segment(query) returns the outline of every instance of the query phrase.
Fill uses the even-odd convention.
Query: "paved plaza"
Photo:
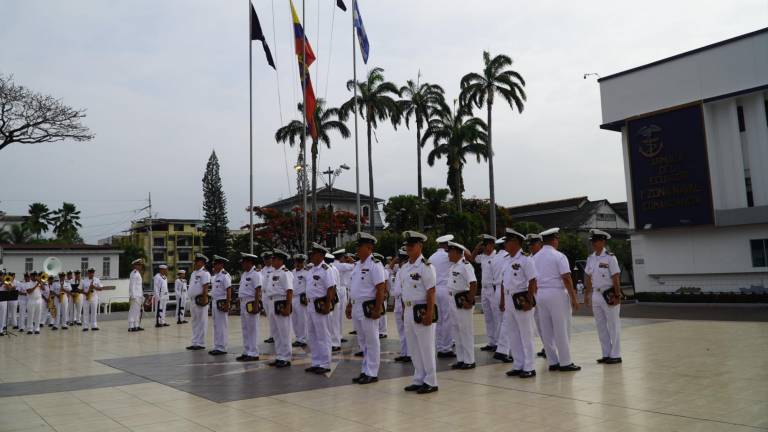
[[[394,322],[390,319],[389,338],[382,341],[382,365],[379,383],[363,386],[350,383],[360,370],[353,335],[335,358],[332,372],[324,376],[304,374],[308,354],[294,347],[294,367],[278,370],[265,366],[272,358],[270,345],[262,345],[261,362],[245,364],[233,360],[240,352],[240,318],[230,317],[230,347],[228,356],[212,357],[203,351],[193,352],[184,350],[190,339],[191,325],[154,329],[145,319],[146,332],[127,333],[124,319],[102,320],[100,333],[44,330],[40,336],[19,335],[0,338],[0,431],[145,431],[343,431],[526,431],[768,431],[768,325],[765,307],[659,307],[625,305],[622,339],[624,364],[598,366],[599,345],[591,316],[575,316],[571,341],[576,363],[584,367],[579,373],[548,372],[544,359],[537,359],[537,377],[528,381],[504,376],[510,365],[497,362],[478,348],[484,344],[482,315],[475,315],[478,368],[467,371],[450,371],[451,359],[438,359],[440,392],[422,396],[401,391],[410,382],[411,366],[393,362],[399,348]],[[764,318],[760,321],[729,320],[743,316]],[[676,309],[685,320],[674,319]]]

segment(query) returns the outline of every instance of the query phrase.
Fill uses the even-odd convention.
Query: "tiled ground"
[[[549,373],[543,360],[537,360],[538,376],[531,381],[505,377],[508,365],[491,363],[471,371],[446,371],[439,374],[440,392],[424,396],[402,393],[410,378],[397,376],[366,387],[349,384],[219,403],[155,381],[150,375],[138,376],[135,365],[156,362],[160,369],[197,354],[182,350],[189,340],[190,325],[128,334],[123,321],[104,321],[101,333],[45,332],[39,336],[0,337],[0,396],[0,419],[0,431],[236,431],[244,430],[267,431],[479,431],[753,431],[768,430],[768,323],[746,322],[624,320],[624,365],[600,366],[594,363],[600,349],[589,317],[576,317],[572,340],[574,356],[585,369],[575,374]],[[266,385],[282,370],[239,374],[252,386]],[[237,354],[240,339],[238,318],[230,320],[232,352]],[[334,375],[354,374],[354,359],[347,355]],[[476,330],[482,330],[482,315],[475,315]],[[397,335],[390,321],[390,338]],[[121,371],[102,363],[121,365]],[[303,378],[291,373],[291,380]]]

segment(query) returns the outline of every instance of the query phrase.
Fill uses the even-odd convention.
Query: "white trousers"
[[[259,313],[254,314],[248,313],[246,304],[256,298],[252,297],[240,297],[240,313],[241,327],[244,347],[243,352],[244,355],[255,357],[259,356],[258,342],[259,334]]]
[[[196,304],[192,304],[191,307],[192,334],[191,345],[204,347],[205,345],[207,327],[208,317],[208,306],[199,306]]]
[[[39,331],[40,329],[41,322],[43,318],[43,299],[37,299],[35,300],[29,300],[27,307],[27,331]]]
[[[452,332],[453,326],[453,312],[455,308],[454,301],[446,287],[437,287],[436,300],[438,308],[438,314],[439,318],[436,327],[436,348],[438,352],[445,352],[452,351],[454,341]]]
[[[72,320],[76,323],[82,323],[83,316],[84,298],[83,294],[79,294],[74,296],[73,295],[73,300],[71,310],[72,308]]]
[[[380,344],[378,327],[379,325],[379,319],[369,319],[364,316],[362,305],[363,300],[356,301],[352,306],[352,319],[354,328],[357,333],[357,337],[362,349],[364,355],[362,363],[361,372],[366,375],[372,377],[377,377],[380,363]]]
[[[129,301],[128,325],[129,329],[131,328],[136,328],[140,326],[141,315],[143,304],[143,298],[131,298]],[[83,311],[83,325],[87,326],[88,313],[87,315],[88,306],[87,307],[87,301]]]
[[[18,300],[14,300],[16,301],[11,301],[7,302],[7,316],[6,321],[2,321],[7,324],[8,328],[18,327],[17,314]]]
[[[534,310],[524,311],[515,309],[511,294],[505,299],[504,326],[504,331],[508,337],[513,358],[512,369],[516,370],[531,371],[535,369],[534,364],[535,352],[533,328],[534,322]]]
[[[378,328],[378,333],[381,335],[386,335],[388,334],[387,325],[387,316],[386,312],[382,314],[378,321],[379,321]]]
[[[404,306],[401,297],[396,297],[394,304],[394,313],[396,325],[400,342],[400,356],[408,356],[408,348],[407,341],[404,324]]]
[[[292,328],[297,342],[306,343],[307,339],[307,306],[302,305],[298,296],[297,296],[292,299],[292,306],[293,308],[291,316]]]
[[[265,307],[270,307],[269,320],[269,326],[274,342],[275,355],[276,360],[291,361],[292,352],[291,343],[291,317],[278,314],[274,310],[274,301],[269,300],[265,303]]]
[[[308,342],[311,354],[311,365],[328,369],[331,361],[331,326],[332,314],[324,315],[317,313],[313,303],[314,299],[310,299],[307,318],[307,332]]]
[[[27,330],[28,302],[28,296],[20,296],[18,301],[19,313],[18,321],[17,325],[20,330]]]
[[[435,339],[436,327],[434,324],[427,326],[415,323],[413,316],[413,306],[406,306],[404,310],[404,324],[408,346],[414,367],[413,383],[418,385],[425,384],[432,386],[437,386],[436,371],[436,362]],[[441,315],[438,319],[442,319]]]
[[[221,299],[214,299],[211,304],[212,312],[214,336],[213,344],[215,350],[226,351],[228,340],[228,312],[221,312],[216,306],[216,301]]]
[[[97,328],[98,304],[98,300],[99,299],[95,298],[89,301],[87,299],[84,303],[83,322],[83,328]],[[141,307],[141,300],[138,300],[139,304],[139,312]]]
[[[461,309],[457,307],[454,300],[453,309],[453,327],[452,331],[456,344],[456,349],[457,361],[467,364],[471,364],[475,363],[474,341],[473,309]]]
[[[602,357],[621,358],[620,339],[620,332],[621,328],[620,319],[620,305],[611,306],[606,303],[601,293],[595,291],[592,295],[592,308],[602,352]]]
[[[569,328],[571,324],[571,308],[569,296],[565,290],[557,289],[540,289],[536,296],[539,313],[541,333],[549,365],[557,365],[565,366],[573,364],[570,353]]]
[[[166,322],[165,317],[166,319],[166,309],[168,300],[168,296],[164,296],[156,300],[156,324],[165,324]]]
[[[8,305],[9,302],[0,302],[0,331],[1,333],[6,326],[7,319]]]
[[[185,293],[177,294],[177,298],[176,313],[177,322],[180,322],[184,320],[187,306],[186,305],[188,298],[186,291]]]
[[[341,347],[342,325],[345,315],[345,309],[347,302],[347,296],[346,287],[342,287],[337,292],[339,298],[339,302],[336,306],[334,311],[331,312],[332,318],[332,346],[337,347]]]
[[[492,284],[483,284],[481,292],[481,304],[483,312],[487,338],[488,336],[488,345],[493,346],[498,346],[498,337],[500,329],[501,316],[501,312],[499,309],[499,303],[496,297],[494,287]]]
[[[67,327],[67,318],[69,315],[69,298],[65,295],[62,302],[58,296],[55,298],[55,302],[57,310],[57,316],[54,322],[54,326],[62,327]]]

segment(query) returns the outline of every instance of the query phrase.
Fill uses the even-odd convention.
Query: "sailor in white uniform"
[[[190,297],[190,306],[192,326],[192,332],[191,345],[185,348],[188,350],[201,350],[205,349],[205,345],[208,317],[208,311],[210,300],[209,291],[212,279],[210,274],[205,266],[208,260],[207,256],[200,254],[196,254],[194,264],[194,270],[190,276],[188,293]]]
[[[602,230],[592,229],[590,239],[593,252],[588,258],[585,271],[586,283],[584,297],[586,306],[592,306],[593,313],[602,350],[602,357],[596,361],[602,364],[616,364],[622,362],[620,344],[620,332],[621,328],[620,319],[621,296],[620,281],[620,268],[615,255],[606,250],[606,241],[611,238],[610,234]],[[606,296],[611,302],[606,302]]]
[[[331,268],[323,261],[328,250],[323,246],[312,242],[309,258],[311,266],[308,270],[306,291],[308,300],[308,318],[307,322],[308,342],[311,354],[311,366],[304,370],[309,373],[323,374],[330,372],[331,352],[331,337],[332,317],[331,313],[336,295],[336,282]]]
[[[400,362],[409,363],[412,361],[409,354],[405,330],[404,315],[404,305],[402,293],[402,286],[396,283],[397,276],[403,263],[408,260],[408,256],[404,246],[398,250],[398,255],[396,261],[392,263],[390,270],[389,282],[390,286],[389,290],[394,302],[394,315],[400,343],[400,355],[394,358],[394,362]]]
[[[338,300],[340,307],[335,308],[332,313],[333,317],[333,326],[332,337],[333,351],[340,351],[342,343],[346,342],[346,339],[342,338],[342,326],[344,319],[344,307],[348,302],[348,298],[352,271],[354,266],[346,256],[346,249],[340,249],[327,256],[326,262],[332,267],[337,274],[337,290]]]
[[[156,307],[156,321],[155,328],[170,326],[165,321],[166,308],[169,296],[167,276],[168,268],[165,264],[158,266],[158,273],[154,276],[153,283],[154,299]]]
[[[39,279],[39,276],[37,272],[31,272],[31,280],[26,289],[28,298],[27,327],[27,335],[40,334],[40,328],[43,317],[43,310],[44,306],[43,301],[43,293],[47,288],[46,283]]]
[[[82,286],[81,271],[76,269],[73,274],[73,278],[70,283],[74,290],[76,286],[79,292],[73,293],[71,307],[73,309],[72,318],[75,325],[80,326],[82,325],[84,318],[85,295],[82,292]]]
[[[292,353],[291,344],[291,315],[293,291],[293,274],[283,265],[289,256],[286,252],[275,249],[272,256],[272,264],[274,268],[270,281],[265,281],[267,301],[263,307],[272,309],[269,316],[270,329],[274,339],[275,359],[267,365],[282,368],[291,366]]]
[[[228,322],[229,310],[232,298],[232,279],[228,272],[223,268],[230,260],[214,254],[213,263],[212,288],[212,313],[214,332],[214,348],[208,353],[215,356],[227,354],[228,334]]]
[[[526,244],[527,244],[529,253],[535,264],[535,255],[542,249],[543,245],[543,240],[541,236],[537,233],[530,233],[526,235]],[[543,346],[543,340],[541,337],[541,329],[539,317],[539,308],[534,308],[534,320],[537,332],[541,340]],[[545,349],[542,347],[541,351],[537,352],[536,356],[546,358]]]
[[[90,267],[87,271],[87,275],[82,283],[83,291],[85,294],[85,308],[87,311],[86,318],[84,318],[83,331],[88,331],[89,327],[91,331],[99,331],[97,320],[99,309],[99,293],[104,288],[99,278],[95,276],[95,269]]]
[[[18,327],[23,333],[29,327],[27,322],[28,316],[28,296],[27,289],[32,285],[31,279],[29,273],[24,273],[24,280],[17,283],[17,288],[19,292],[19,301],[18,299],[19,313]]]
[[[68,329],[67,318],[69,314],[69,300],[68,293],[71,292],[71,285],[66,280],[66,273],[62,272],[58,276],[58,280],[54,281],[51,289],[54,296],[54,300],[56,305],[57,315],[55,318],[53,330],[60,328],[64,330]]]
[[[140,325],[144,299],[143,292],[143,284],[141,272],[144,264],[143,259],[138,258],[132,262],[133,269],[130,275],[129,282],[129,299],[128,332],[143,331]],[[87,308],[84,308],[83,316],[84,326],[83,331],[87,331],[87,320],[88,322]],[[87,280],[85,279],[81,285],[85,296],[85,288]]]
[[[429,258],[429,262],[435,269],[437,281],[436,284],[436,300],[440,318],[436,325],[436,341],[437,357],[442,358],[452,358],[456,356],[453,350],[453,345],[454,341],[452,336],[453,320],[453,312],[454,308],[452,304],[448,288],[448,277],[451,264],[448,258],[447,249],[448,242],[452,241],[454,237],[451,233],[437,238],[438,248]]]
[[[473,314],[477,289],[477,281],[474,268],[465,258],[465,253],[469,253],[463,245],[450,241],[448,245],[448,254],[451,264],[448,277],[448,287],[453,309],[453,322],[452,335],[456,343],[457,362],[451,365],[452,369],[466,370],[475,368],[474,335]]]
[[[260,272],[255,270],[255,265],[258,260],[256,255],[241,253],[241,259],[242,273],[238,292],[238,296],[240,304],[240,313],[241,327],[243,339],[243,354],[235,359],[238,361],[245,362],[259,360],[258,338],[260,305],[262,305],[262,281]]]
[[[174,291],[176,298],[177,305],[176,306],[176,310],[177,324],[183,324],[188,322],[185,318],[186,308],[187,310],[188,294],[188,287],[186,277],[186,270],[182,269],[178,271],[174,284]]]
[[[500,313],[497,301],[495,296],[497,288],[494,284],[493,262],[496,255],[495,244],[496,238],[487,234],[483,234],[479,243],[473,252],[473,260],[481,266],[481,303],[488,341],[486,345],[481,348],[482,351],[486,351],[495,352],[498,342],[498,338],[500,319]]]
[[[493,260],[492,265],[494,285],[495,289],[494,296],[494,301],[498,309],[497,324],[498,328],[497,333],[497,346],[493,358],[501,361],[505,363],[512,363],[512,353],[511,342],[508,334],[504,331],[505,327],[505,315],[501,309],[501,294],[502,290],[500,288],[502,284],[504,271],[510,264],[511,257],[508,252],[504,249],[505,237],[501,237],[494,242],[498,249]]]
[[[271,276],[274,269],[272,265],[272,251],[264,251],[260,255],[264,264],[260,271],[265,290],[266,290],[268,281],[271,281]],[[270,329],[268,328],[269,333],[269,337],[263,341],[266,343],[274,343],[274,339]],[[265,307],[263,311],[264,315],[268,318],[272,311]]]
[[[295,254],[293,258],[295,269],[292,271],[294,280],[293,293],[293,309],[291,314],[292,326],[295,338],[291,346],[303,348],[307,346],[307,313],[308,302],[306,294],[306,290],[308,270],[305,265],[307,257],[303,254]]]

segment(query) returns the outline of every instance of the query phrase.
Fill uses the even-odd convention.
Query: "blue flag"
[[[354,11],[353,9],[354,17],[354,26],[356,30],[359,44],[363,59],[366,64],[368,60],[369,54],[369,43],[358,7],[358,2],[354,0]]]

